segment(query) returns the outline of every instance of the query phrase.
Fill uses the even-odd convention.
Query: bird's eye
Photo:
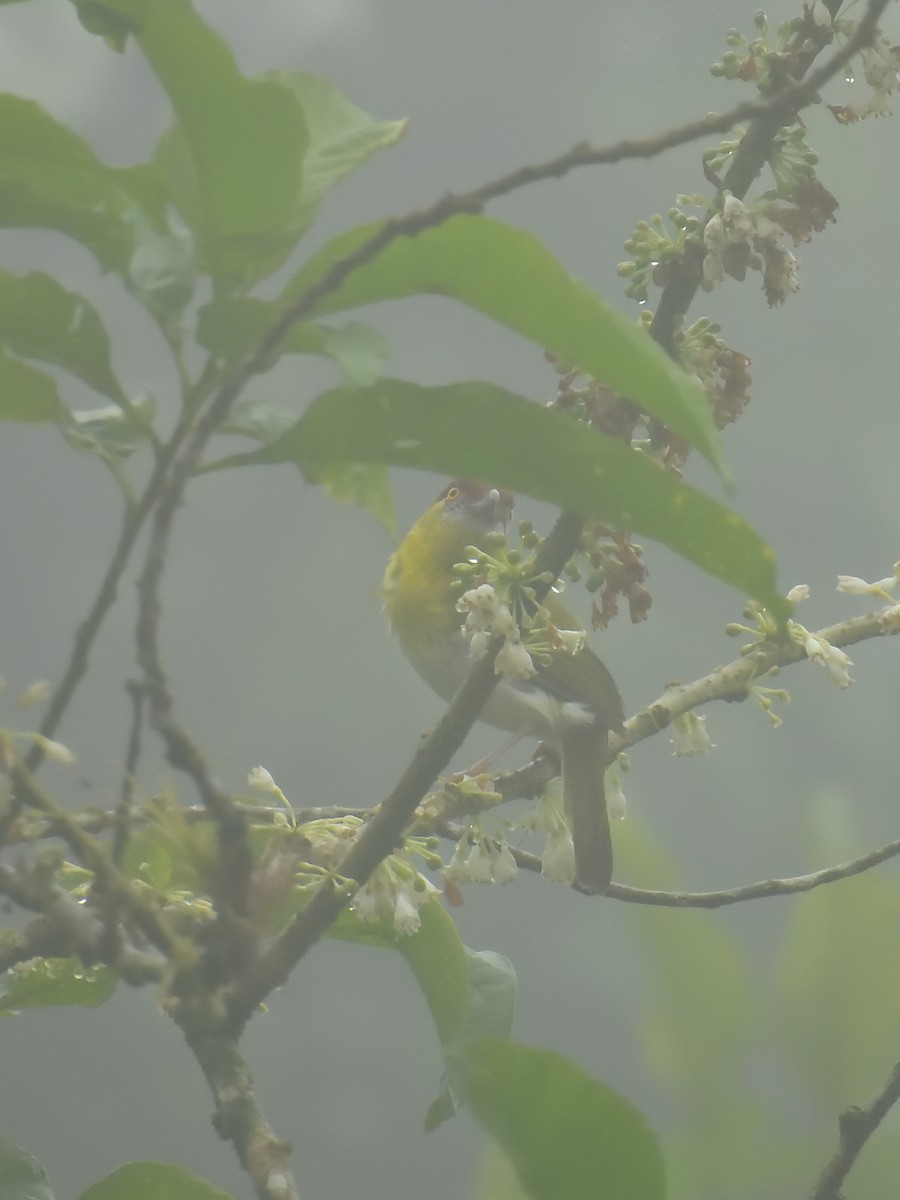
[[[446,500],[451,502],[456,500],[460,493],[460,489],[454,486],[449,488],[446,494]]]

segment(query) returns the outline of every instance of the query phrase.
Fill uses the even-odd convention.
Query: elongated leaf
[[[0,986],[0,1014],[7,1015],[28,1008],[60,1006],[94,1007],[108,999],[116,989],[119,977],[113,970],[102,966],[87,968],[76,958],[60,959],[36,959],[21,965],[8,972]]]
[[[294,95],[302,112],[309,139],[304,161],[302,186],[298,199],[297,225],[301,230],[310,223],[322,199],[331,188],[349,173],[365,163],[379,150],[395,144],[406,132],[407,121],[377,121],[356,107],[328,80],[309,73],[272,71],[261,78],[286,88]]]
[[[162,227],[164,202],[159,174],[151,167],[111,168],[98,160],[85,141],[56,120],[34,102],[12,95],[0,95],[0,226],[56,229],[76,239],[95,255],[103,267],[125,275],[136,240],[128,216],[142,208],[158,227]]]
[[[560,1055],[504,1041],[481,1041],[468,1048],[460,1067],[466,1083],[466,1100],[480,1124],[495,1138],[513,1164],[524,1190],[534,1200],[663,1200],[665,1192],[664,1168],[658,1141],[639,1112],[629,1102]]]
[[[125,396],[111,368],[109,339],[99,315],[84,297],[66,290],[52,277],[39,272],[20,277],[0,269],[0,340],[18,354],[51,363],[65,368],[104,395],[117,402]]]
[[[505,325],[631,399],[679,433],[727,475],[709,405],[698,383],[678,368],[636,324],[614,309],[583,283],[570,277],[561,264],[535,236],[486,217],[461,215],[416,236],[397,238],[375,257],[351,272],[342,286],[325,294],[314,310],[320,315],[389,299],[431,292],[455,298]],[[372,225],[336,237],[292,279],[281,298],[288,303],[319,281],[336,261],[352,253],[380,228]]]
[[[119,1168],[81,1194],[78,1200],[177,1200],[230,1200],[229,1195],[180,1166],[161,1162],[135,1161]]]
[[[301,109],[290,89],[273,82],[248,80],[239,74],[230,48],[181,0],[76,0],[77,7],[96,21],[99,12],[126,24],[136,38],[171,103],[178,122],[162,143],[158,159],[168,174],[175,202],[197,236],[200,260],[222,282],[243,284],[270,273],[292,249],[299,232],[296,216],[307,140]]]
[[[0,348],[0,419],[34,423],[54,421],[60,416],[62,408],[54,379],[46,373],[8,356]]]
[[[288,433],[260,450],[228,459],[224,464],[294,462],[313,480],[321,468],[337,462],[382,462],[483,479],[656,539],[713,575],[760,600],[775,612],[785,614],[789,607],[775,592],[773,552],[744,519],[694,488],[664,472],[637,451],[492,384],[477,382],[430,388],[388,378],[366,389],[337,389],[321,395]]]

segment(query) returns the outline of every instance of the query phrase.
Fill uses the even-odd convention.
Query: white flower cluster
[[[426,878],[395,856],[391,856],[380,864],[357,894],[353,902],[352,909],[361,920],[373,922],[385,917],[392,919],[396,932],[407,936],[418,932],[421,925],[420,909],[422,905],[438,898],[441,893]]]
[[[771,201],[749,206],[726,190],[721,213],[714,214],[706,224],[703,235],[706,251],[703,264],[703,288],[710,291],[728,275],[739,280],[744,278],[748,269],[763,271],[765,290],[771,304],[777,304],[799,288],[797,259],[785,244],[785,230],[767,214],[771,209]]]
[[[506,841],[499,838],[478,834],[471,839],[469,831],[457,842],[452,856],[444,871],[445,877],[453,883],[475,882],[479,883],[506,883],[516,875],[518,866]]]
[[[843,121],[850,122],[859,120],[871,115],[878,116],[891,115],[890,98],[900,85],[900,46],[892,46],[882,32],[878,31],[872,44],[861,52],[861,58],[864,77],[872,90],[868,100],[843,106],[841,111]]]
[[[498,635],[504,637],[504,643],[497,655],[495,663],[495,672],[514,679],[527,679],[535,674],[535,667],[531,656],[522,644],[518,626],[508,606],[500,600],[494,588],[489,584],[483,584],[476,588],[466,591],[457,603],[457,610],[467,616],[462,628],[463,634],[470,639],[470,654],[474,659],[483,657],[493,636]]]

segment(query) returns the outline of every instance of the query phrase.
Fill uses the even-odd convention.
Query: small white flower
[[[405,889],[398,890],[393,917],[395,929],[401,934],[410,935],[419,931],[421,924],[421,919],[417,907]]]
[[[576,876],[574,844],[570,833],[566,830],[561,829],[549,834],[541,858],[541,874],[553,882],[573,884]]]
[[[491,638],[490,632],[486,630],[480,630],[472,634],[470,641],[469,652],[469,656],[475,660],[482,658],[486,654]]]
[[[707,223],[704,229],[704,241],[708,251],[719,252],[728,243],[722,218],[719,214],[714,214]]]
[[[809,11],[810,17],[813,23],[823,28],[830,28],[832,23],[832,17],[830,12],[823,0],[815,0]]]
[[[675,756],[690,756],[708,753],[713,746],[706,728],[706,716],[700,716],[691,710],[676,717],[672,724],[672,736],[670,740]]]
[[[742,242],[747,240],[754,231],[753,221],[744,203],[730,192],[726,192],[723,204],[723,223],[729,231],[729,242]]]
[[[528,679],[536,673],[536,669],[530,655],[520,641],[512,642],[506,641],[497,654],[495,662],[495,672],[513,679]]]
[[[808,599],[810,595],[810,587],[806,584],[798,584],[791,588],[787,594],[787,599],[795,604]]]
[[[492,875],[494,883],[506,883],[518,873],[518,865],[506,841],[501,841],[496,845],[492,859]]]
[[[451,858],[444,868],[443,873],[450,881],[462,883],[470,880],[466,863],[466,859],[469,849],[467,837],[465,834],[456,844]]]
[[[839,575],[837,579],[837,591],[844,593],[858,595],[874,595],[892,601],[891,591],[897,586],[896,574],[871,583],[858,577]]]
[[[555,629],[555,638],[559,640],[561,650],[567,654],[574,655],[580,652],[584,647],[586,640],[586,634],[584,630],[573,630]]]
[[[466,860],[466,867],[469,879],[473,882],[490,883],[493,877],[491,855],[483,837],[475,842]]]
[[[276,784],[272,775],[267,769],[260,765],[258,765],[251,770],[248,774],[247,780],[248,786],[254,790],[269,794],[280,793],[280,790]]]
[[[819,635],[807,633],[804,643],[804,647],[810,660],[824,666],[831,680],[842,688],[848,687],[852,680],[849,674],[849,669],[853,664],[848,655]]]
[[[19,708],[24,708],[42,702],[48,698],[52,691],[50,683],[45,680],[38,680],[30,684],[26,689],[18,698],[16,702]]]
[[[360,920],[373,922],[384,916],[393,916],[396,907],[397,888],[383,864],[376,870],[353,900],[353,908]]]
[[[615,771],[611,771],[607,774],[605,787],[608,817],[613,820],[625,820],[627,803],[619,774]]]
[[[471,632],[477,629],[490,628],[500,604],[494,589],[490,584],[482,584],[478,588],[466,590],[457,602],[457,611],[467,614],[465,629]]]
[[[519,629],[514,617],[506,605],[502,605],[498,609],[494,617],[492,628],[493,633],[500,635],[510,641],[516,641],[519,637]]]
[[[67,765],[75,763],[77,758],[70,749],[61,743],[52,740],[39,735],[34,735],[34,741],[52,761]]]
[[[879,31],[871,45],[860,53],[866,80],[874,89],[888,93],[896,89],[898,85],[898,69],[900,69],[900,48],[891,46],[884,34]]]

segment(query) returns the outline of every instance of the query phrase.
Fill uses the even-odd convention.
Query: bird
[[[621,729],[624,719],[623,702],[607,666],[585,645],[574,654],[560,647],[534,661],[535,673],[528,678],[501,677],[479,716],[485,723],[517,735],[536,737],[553,747],[560,757],[564,808],[573,838],[576,881],[585,892],[605,894],[612,879],[613,854],[604,783],[609,733]],[[385,618],[406,656],[423,680],[445,701],[452,700],[473,663],[457,603],[462,590],[456,565],[466,561],[469,546],[484,550],[490,534],[506,534],[514,511],[512,493],[479,481],[460,479],[450,483],[412,526],[388,561],[382,588]],[[543,601],[553,624],[562,631],[581,628],[552,590]]]

